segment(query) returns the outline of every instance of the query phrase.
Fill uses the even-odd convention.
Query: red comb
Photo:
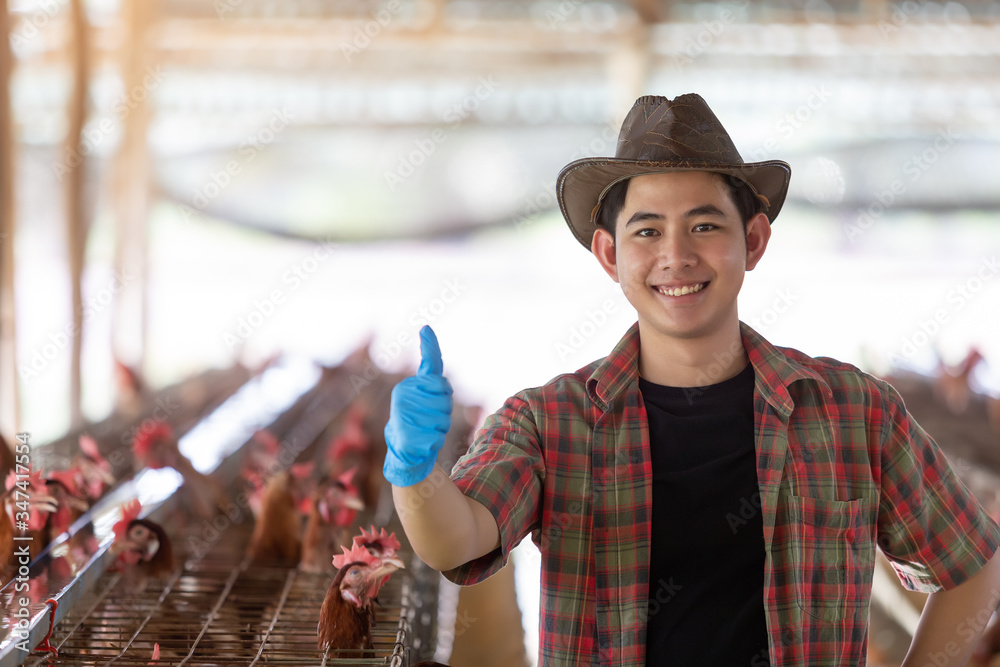
[[[153,445],[163,439],[169,439],[173,437],[173,432],[169,425],[164,422],[157,422],[155,426],[150,430],[141,429],[139,433],[134,437],[132,444],[133,454],[138,457],[143,458],[148,455]]]
[[[113,529],[116,540],[123,539],[128,530],[128,526],[133,520],[137,519],[141,511],[141,504],[136,498],[124,504],[121,508],[122,514],[122,518],[114,524]]]
[[[356,465],[342,473],[336,478],[338,482],[342,483],[346,487],[353,488],[352,482],[357,469]]]
[[[361,528],[361,536],[355,536],[353,539],[353,545],[367,547],[368,544],[377,545],[383,557],[392,556],[400,549],[401,545],[393,533],[387,533],[384,527],[377,534],[375,527],[371,526],[370,532],[366,532],[364,528]]]
[[[97,443],[91,436],[85,434],[80,436],[79,441],[80,448],[87,457],[99,464],[104,464],[106,463],[105,459],[101,456]]]
[[[70,469],[62,471],[53,471],[47,474],[48,479],[61,483],[72,496],[82,497],[76,479],[79,473],[74,467]]]
[[[368,565],[372,565],[379,562],[380,558],[370,553],[365,547],[355,544],[349,549],[344,546],[341,547],[343,554],[333,556],[332,563],[337,569],[341,569],[351,563],[359,562]]]
[[[46,487],[42,478],[42,469],[34,470],[30,464],[27,469],[27,484],[37,491],[42,490]],[[11,470],[8,475],[5,481],[5,486],[6,490],[12,489],[15,484],[22,483],[26,480],[19,480],[18,477],[24,477],[25,473],[17,474],[15,470]]]

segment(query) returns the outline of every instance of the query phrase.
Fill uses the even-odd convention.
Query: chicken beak
[[[317,509],[320,515],[325,523],[331,523],[331,517],[328,503],[324,500],[319,500],[316,504]]]
[[[343,501],[343,505],[345,508],[360,511],[365,509],[364,502],[358,497],[349,495],[345,497]]]
[[[114,485],[115,481],[114,477],[109,469],[100,465],[95,466],[95,467],[100,477],[106,484],[110,485]]]
[[[38,510],[45,511],[51,513],[55,512],[58,508],[58,503],[57,499],[49,495],[34,495],[31,499],[33,507]]]
[[[66,500],[67,506],[77,511],[86,512],[89,508],[89,504],[84,500],[75,496],[67,495]]]
[[[156,555],[159,550],[160,545],[159,540],[154,537],[147,542],[144,555],[144,560],[149,561]]]
[[[389,557],[381,560],[379,567],[371,575],[372,579],[377,580],[384,576],[387,576],[400,569],[405,569],[405,565],[399,558],[393,557]]]

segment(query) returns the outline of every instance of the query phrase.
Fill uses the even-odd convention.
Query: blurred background
[[[943,437],[951,418],[982,420],[985,446],[1000,445],[1000,134],[1000,1],[795,0],[758,2],[423,0],[8,0],[0,3],[10,45],[0,55],[0,433],[28,432],[40,444],[113,413],[126,367],[149,388],[164,387],[211,368],[259,364],[279,353],[334,365],[363,344],[380,371],[403,372],[417,365],[419,326],[432,324],[441,342],[446,371],[462,401],[492,413],[506,397],[606,354],[636,318],[633,308],[569,232],[555,204],[554,183],[560,167],[579,157],[614,154],[620,120],[638,95],[698,93],[710,103],[746,160],[783,159],[792,165],[791,189],[763,262],[748,275],[740,298],[740,317],[775,343],[854,363],[866,371],[936,387],[927,409],[941,417]],[[537,630],[537,553],[526,547],[518,590],[530,657]]]

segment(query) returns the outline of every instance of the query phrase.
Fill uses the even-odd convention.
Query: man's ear
[[[771,229],[769,221],[766,215],[762,212],[757,214],[748,221],[746,228],[746,244],[747,250],[746,271],[753,270],[762,257],[766,249],[771,233]]]
[[[593,236],[591,248],[593,253],[607,274],[616,282],[618,282],[616,252],[613,235],[605,229],[599,227]]]

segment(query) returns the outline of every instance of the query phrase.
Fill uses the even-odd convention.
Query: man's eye
[[[718,227],[714,224],[708,223],[702,223],[697,225],[696,225],[695,229],[699,231],[709,231]]]
[[[657,233],[655,229],[649,228],[645,228],[637,231],[637,236],[645,237],[649,237],[654,235]]]

